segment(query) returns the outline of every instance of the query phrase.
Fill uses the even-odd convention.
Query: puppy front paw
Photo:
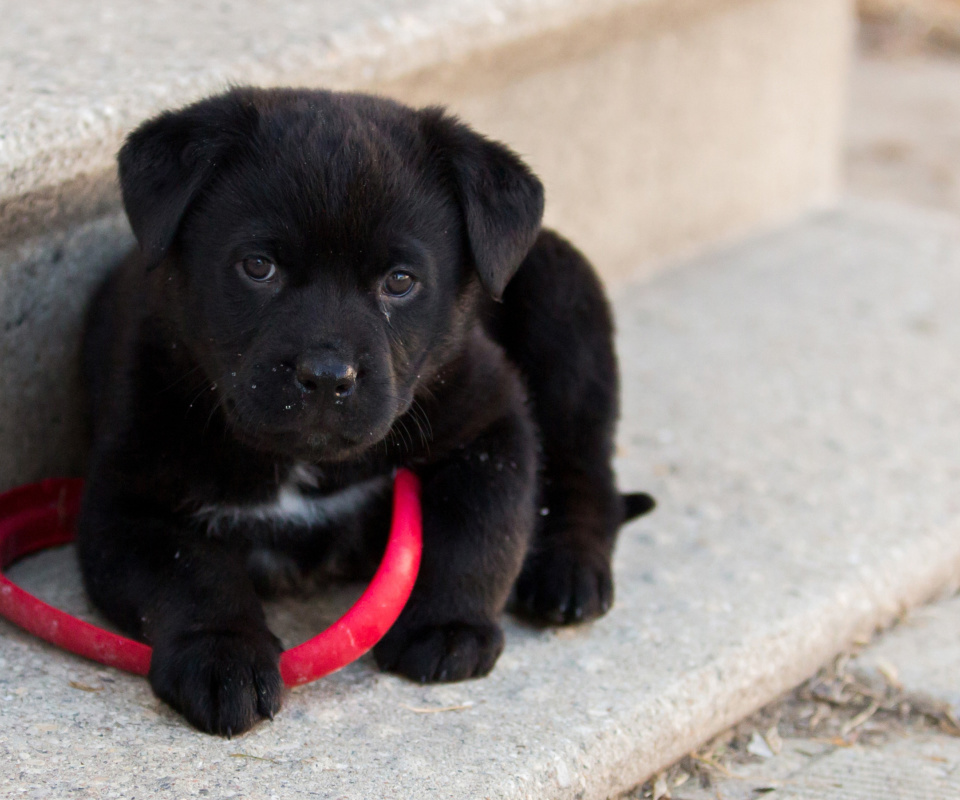
[[[613,604],[613,582],[609,561],[604,555],[558,550],[534,554],[528,557],[515,586],[512,607],[519,615],[538,621],[553,624],[569,624],[589,621],[605,614]]]
[[[253,634],[226,632],[181,633],[154,645],[149,675],[149,680],[156,695],[182,714],[189,722],[202,731],[229,737],[246,731],[262,718],[272,718],[281,706],[283,684],[279,672],[279,658],[282,648],[277,638],[265,630]]]
[[[503,631],[495,624],[478,625],[463,623],[448,623],[441,625],[429,625],[410,628],[394,626],[374,649],[375,658],[381,669],[399,674],[422,683],[458,681],[483,676],[490,672],[504,647]]]

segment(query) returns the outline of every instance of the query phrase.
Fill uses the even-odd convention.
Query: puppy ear
[[[424,134],[443,164],[461,207],[473,262],[482,285],[497,301],[534,242],[539,231],[543,213],[544,199],[543,185],[518,156],[504,145],[485,138],[439,108],[427,108],[422,113]]]
[[[118,155],[120,187],[124,206],[133,231],[150,268],[156,266],[172,246],[183,216],[225,154],[229,141],[236,141],[236,134],[253,107],[251,102],[244,102],[238,90],[206,100],[178,111],[166,112],[144,123],[128,136]]]

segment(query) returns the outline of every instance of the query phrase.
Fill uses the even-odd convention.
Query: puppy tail
[[[646,493],[638,492],[636,493],[627,493],[621,495],[622,501],[623,513],[622,524],[651,512],[656,506],[656,502],[653,497]]]

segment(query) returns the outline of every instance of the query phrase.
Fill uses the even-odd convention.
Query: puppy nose
[[[304,393],[316,393],[324,398],[344,399],[354,392],[357,374],[354,366],[345,363],[332,354],[307,354],[298,359],[295,369],[295,382]]]

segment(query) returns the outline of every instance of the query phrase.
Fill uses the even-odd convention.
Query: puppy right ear
[[[230,141],[236,141],[236,134],[255,106],[241,91],[234,90],[226,94],[205,100],[178,111],[166,112],[144,123],[128,136],[118,155],[120,188],[126,213],[149,268],[156,266],[172,246],[185,213],[227,152]]]
[[[471,256],[482,285],[493,298],[499,301],[505,288],[534,242],[540,229],[544,205],[544,192],[542,184],[520,157],[504,145],[482,136],[437,106],[420,111],[422,128],[444,167],[463,214]]]

